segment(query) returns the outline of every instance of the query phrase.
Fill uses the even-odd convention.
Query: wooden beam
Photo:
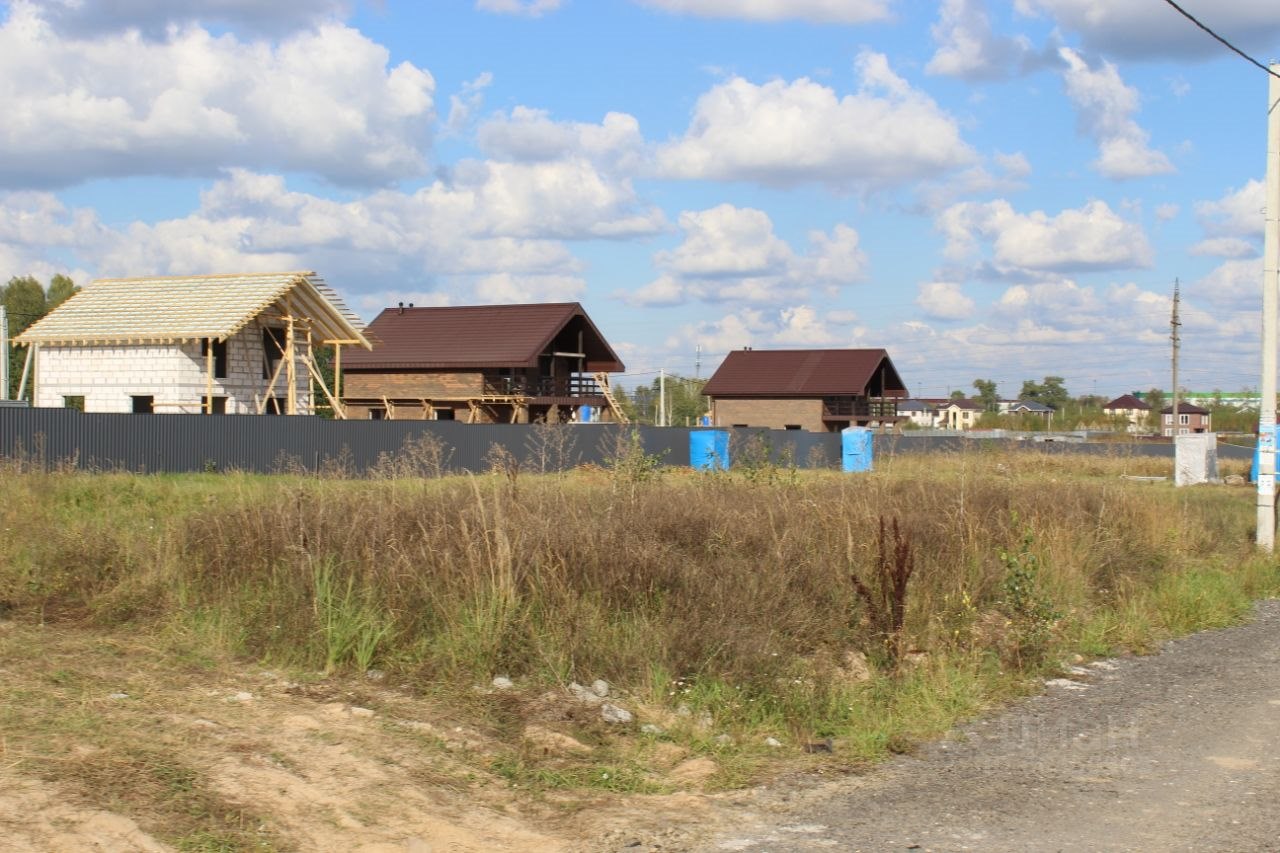
[[[286,406],[286,414],[291,415],[297,414],[296,340],[295,319],[291,310],[286,305],[286,310],[290,310],[286,317],[286,337],[285,354],[287,387]]]
[[[313,384],[318,384],[328,400],[333,410],[335,419],[346,419],[345,411],[334,395],[330,393],[312,353],[308,351],[304,364],[309,370]],[[311,411],[314,415],[314,403]]]
[[[338,341],[331,342],[334,347],[334,397],[341,400],[341,383],[342,379],[341,364],[341,349],[344,342]]]
[[[267,404],[271,402],[274,389],[276,383],[284,366],[284,359],[278,362],[264,394],[264,396],[259,406],[258,414],[263,414]]]
[[[28,346],[17,394],[15,399],[22,400],[26,392],[27,379],[30,373],[34,359],[36,344],[32,344]],[[31,403],[34,407],[34,379]]]
[[[214,339],[211,337],[205,339],[206,351],[206,391],[204,409],[206,415],[212,414],[212,408],[213,388],[215,360],[214,355]]]

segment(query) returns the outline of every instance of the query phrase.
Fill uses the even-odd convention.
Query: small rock
[[[837,675],[843,680],[855,683],[860,683],[870,680],[872,676],[871,667],[865,654],[857,650],[850,650],[845,653],[843,660],[837,670]]]
[[[645,734],[654,735],[660,735],[664,734],[664,730],[661,727],[651,723],[647,723],[640,726],[640,731]]]
[[[609,703],[605,703],[601,705],[601,716],[604,721],[609,723],[622,724],[630,723],[633,718],[632,714],[625,709],[616,705]]]
[[[352,706],[348,709],[348,713],[353,717],[366,718],[371,718],[375,716],[376,712],[372,709],[356,706]]]
[[[600,704],[602,699],[592,691],[576,682],[573,682],[569,684],[567,689],[572,696],[582,702],[589,704]]]
[[[592,682],[590,690],[597,696],[601,698],[605,698],[609,695],[610,689],[608,682],[602,679],[598,679]]]
[[[1068,679],[1062,678],[1048,679],[1044,684],[1048,687],[1057,687],[1065,689],[1078,691],[1087,689],[1087,685]]]
[[[245,691],[240,691],[231,696],[227,697],[227,701],[240,702],[247,702],[251,701],[255,698],[252,693]]]
[[[129,698],[129,694],[122,692],[117,692],[109,695],[109,698],[115,700],[120,700]]]
[[[365,678],[368,680],[377,682],[385,679],[385,672],[377,669],[368,669],[365,674]]]
[[[499,675],[494,677],[491,683],[492,687],[497,690],[503,691],[511,689],[515,686],[513,682],[508,676]]]
[[[774,737],[767,737],[764,741],[765,745],[772,748],[777,748],[782,746],[782,743]]]
[[[681,703],[677,708],[675,714],[680,717],[692,717],[692,710],[687,704]]]
[[[703,757],[687,759],[673,768],[669,774],[670,778],[677,782],[698,783],[705,781],[718,772],[718,766],[713,759]]]
[[[523,731],[523,736],[525,740],[553,755],[582,755],[592,752],[592,748],[568,735],[536,725],[527,725]]]

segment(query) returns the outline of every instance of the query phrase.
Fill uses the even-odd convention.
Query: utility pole
[[[0,400],[9,400],[9,345],[7,316],[5,307],[0,304]]]
[[[665,383],[665,370],[660,368],[659,375],[659,391],[658,426],[666,426],[666,406]]]
[[[1180,293],[1180,280],[1175,277],[1175,282],[1171,318],[1172,370],[1172,382],[1171,435],[1176,443],[1180,425],[1180,401],[1178,371],[1178,364],[1180,345],[1180,339],[1179,328],[1181,324],[1179,315]]]
[[[700,379],[701,356],[702,348],[700,344],[697,344],[695,350],[695,380]]]
[[[1265,209],[1263,272],[1262,365],[1258,443],[1258,457],[1256,545],[1269,552],[1274,550],[1276,520],[1275,511],[1275,461],[1277,330],[1277,289],[1280,285],[1280,63],[1270,63],[1268,96],[1268,134],[1264,205]]]

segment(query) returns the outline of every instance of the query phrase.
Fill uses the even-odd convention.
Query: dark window
[[[213,344],[214,378],[223,379],[227,378],[228,363],[227,354],[227,342],[214,340]],[[204,359],[207,359],[209,351],[209,339],[203,339],[201,348],[202,370],[204,366]]]
[[[223,396],[215,396],[211,398],[211,405],[210,409],[212,414],[226,414],[227,402],[227,397]]]
[[[272,397],[267,399],[264,409],[264,414],[273,415],[280,415],[285,413],[286,409],[286,402],[284,398],[280,397]]]
[[[455,420],[455,410],[451,408],[441,408],[435,410],[435,419],[440,420],[451,421]]]
[[[386,419],[386,410],[383,408],[369,408],[369,420],[381,420]]]
[[[786,430],[795,430],[797,431],[802,429],[802,426],[797,424],[788,424],[784,426]]]
[[[270,379],[283,357],[286,335],[284,328],[266,327],[263,331],[262,339],[264,352],[263,371],[262,378]]]
[[[748,428],[748,424],[743,423],[741,424],[733,424],[732,427],[735,428]]]
[[[82,395],[74,395],[70,396],[64,396],[64,408],[82,412],[85,410],[85,397]]]
[[[132,403],[132,413],[154,413],[154,396],[150,395],[135,395],[131,397]]]

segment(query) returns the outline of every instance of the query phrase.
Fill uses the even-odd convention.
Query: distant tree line
[[[10,341],[79,290],[72,280],[64,275],[58,274],[53,276],[46,288],[33,276],[16,276],[0,287],[0,302],[5,308]],[[10,380],[8,398],[15,398],[18,389],[27,348],[10,344]],[[32,380],[28,378],[29,387]]]

